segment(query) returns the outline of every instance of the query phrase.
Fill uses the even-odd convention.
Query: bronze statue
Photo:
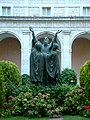
[[[44,62],[43,55],[41,51],[42,46],[40,42],[38,41],[37,43],[36,41],[35,48],[32,49],[30,57],[30,73],[31,81],[36,84],[38,84],[36,85],[42,84],[43,80],[43,76]]]
[[[57,34],[61,32],[62,31],[57,31],[54,37],[50,43],[49,44],[49,40],[46,36],[44,39],[43,45],[39,40],[36,39],[35,34],[32,28],[33,27],[29,27],[29,28],[32,33],[33,38],[32,39],[32,48],[30,58],[30,73],[31,81],[36,84],[38,85],[51,86],[56,84],[56,83],[59,79],[60,72],[59,65],[58,55],[57,51],[58,47],[58,44],[56,38],[57,40]]]

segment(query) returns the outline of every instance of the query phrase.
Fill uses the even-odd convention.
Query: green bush
[[[32,92],[34,88],[33,89],[34,85],[33,85],[30,80],[30,76],[28,74],[24,74],[22,75],[21,76],[22,80],[21,84],[18,88],[17,87],[13,93],[13,96],[18,96],[20,92],[24,92],[24,93],[28,92]]]
[[[22,83],[18,88],[17,87],[13,93],[14,98],[16,96],[17,96],[22,92],[26,93],[27,92],[32,92],[32,89],[30,88],[31,84],[22,85]]]
[[[30,77],[28,74],[23,74],[22,77],[22,85],[31,84]]]
[[[87,61],[86,61],[82,67],[80,69],[80,85],[83,87],[85,87],[85,92],[89,99],[90,99],[90,60],[89,60]]]
[[[55,99],[56,105],[58,106],[60,106],[58,105],[63,106],[65,98],[65,96],[70,90],[71,92],[72,86],[71,85],[63,84],[62,85],[58,83],[56,85],[51,88],[49,88],[51,89],[46,92],[50,93],[50,95],[51,99]]]
[[[4,82],[3,81],[4,77],[2,73],[0,71],[0,107],[2,107],[3,100],[5,99],[5,95],[4,86]],[[0,67],[1,67],[1,66],[0,65]]]
[[[83,110],[81,115],[84,117],[90,118],[90,110]]]
[[[6,97],[7,100],[8,98],[8,96],[12,95],[14,90],[18,87],[21,81],[21,76],[17,66],[15,66],[17,65],[12,62],[8,61],[0,61],[0,81],[2,81],[2,83],[0,84],[1,86],[0,87],[1,89],[4,82],[4,90],[1,91],[5,91]]]
[[[69,84],[67,85],[73,84],[71,85],[76,85],[77,81],[77,75],[74,70],[67,68],[66,68],[62,71],[61,76],[61,80],[63,84]]]

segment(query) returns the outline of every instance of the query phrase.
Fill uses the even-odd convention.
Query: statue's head
[[[44,43],[43,41],[44,45],[46,45],[50,42],[49,41],[48,37],[44,37]]]
[[[35,48],[38,50],[36,51],[41,51],[42,47],[42,45],[40,41],[38,41],[37,43],[36,41]]]
[[[58,49],[58,45],[59,44],[55,43],[53,45],[53,51],[56,51]]]

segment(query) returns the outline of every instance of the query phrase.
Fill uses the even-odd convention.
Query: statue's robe
[[[48,76],[49,84],[54,85],[55,85],[55,83],[59,80],[60,70],[59,66],[60,68],[59,63],[57,51],[52,51],[51,53],[47,54],[46,58],[45,56],[46,70],[47,71],[49,78]]]
[[[59,80],[60,71],[59,66],[60,68],[59,63],[58,54],[56,48],[54,51],[53,48],[53,44],[51,43],[46,46],[43,45],[42,47],[42,51],[44,59],[44,69],[43,74],[44,72],[43,76],[44,74],[43,81],[43,85],[47,86],[51,86],[56,84],[57,80]]]
[[[43,78],[43,74],[44,64],[44,60],[42,52],[38,51],[35,49],[34,48],[31,52],[30,59],[30,73],[31,81],[36,84],[38,84],[36,85],[42,84]]]

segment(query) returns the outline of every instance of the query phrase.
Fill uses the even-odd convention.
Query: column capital
[[[64,29],[63,34],[68,35],[70,35],[71,31],[65,30]]]
[[[70,47],[69,52],[72,53],[72,49]]]

